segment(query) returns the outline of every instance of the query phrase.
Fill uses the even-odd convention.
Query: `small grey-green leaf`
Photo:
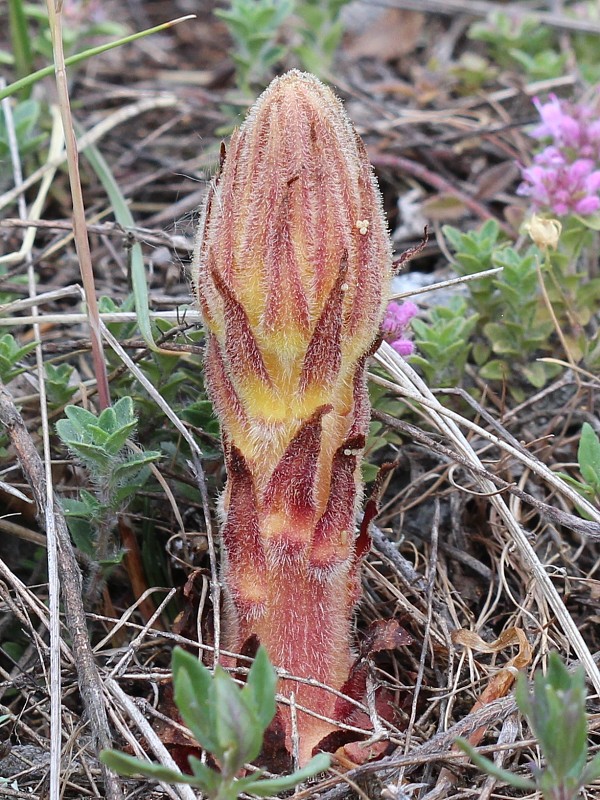
[[[248,676],[246,684],[241,693],[247,697],[263,730],[267,728],[274,716],[276,711],[275,691],[277,682],[277,676],[265,649],[262,645],[258,650]]]
[[[115,750],[105,750],[100,753],[100,760],[113,771],[121,775],[129,777],[139,775],[170,783],[184,783],[192,785],[199,785],[198,777],[186,775],[158,764],[153,764]]]
[[[214,716],[215,716],[215,706],[212,675],[206,667],[200,663],[196,657],[177,647],[173,650],[172,663],[175,701],[185,723],[190,729],[200,746],[219,758],[223,755],[216,736]]]
[[[487,774],[512,786],[515,788],[527,790],[536,790],[536,785],[533,781],[517,776],[512,773],[497,766],[490,760],[480,755],[470,743],[460,737],[456,740],[455,744],[467,754],[478,768]]]
[[[581,786],[587,785],[599,779],[600,777],[600,752],[587,764],[581,775]]]
[[[592,427],[589,423],[585,422],[582,427],[581,436],[578,451],[578,459],[582,475],[587,483],[594,488],[600,487],[600,440]]]
[[[249,793],[261,797],[268,797],[293,788],[302,782],[328,769],[330,765],[330,757],[324,753],[320,753],[313,757],[305,767],[289,775],[271,779],[259,780],[252,784],[246,785],[245,790]]]

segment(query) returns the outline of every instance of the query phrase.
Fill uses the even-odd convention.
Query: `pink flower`
[[[572,163],[568,163],[554,152],[555,148],[548,148],[534,158],[534,165],[522,171],[523,182],[516,191],[519,195],[530,196],[536,209],[547,208],[557,215],[562,216],[572,213],[587,215],[594,213],[600,209],[600,170],[594,169],[595,163],[590,159],[578,159]]]
[[[523,181],[517,190],[518,194],[530,197],[536,210],[544,208],[559,216],[575,213],[583,215],[595,214],[600,208],[600,120],[597,111],[588,105],[568,103],[551,94],[547,102],[543,103],[536,97],[533,102],[541,117],[541,123],[531,131],[531,136],[537,139],[550,139],[551,143],[535,156],[532,165],[522,169]]]
[[[539,113],[542,121],[531,133],[532,137],[539,139],[552,138],[557,146],[577,147],[582,136],[582,125],[578,120],[566,113],[563,103],[556,96],[552,94],[548,103],[542,104],[537,97],[533,101]]]
[[[409,301],[398,303],[393,301],[388,304],[385,316],[382,325],[382,332],[385,340],[402,356],[410,356],[414,351],[414,344],[405,336],[408,332],[411,319],[418,313],[418,307],[413,303]]]
[[[562,149],[573,151],[575,158],[589,158],[600,159],[600,123],[597,112],[590,106],[583,104],[573,104],[559,99],[551,93],[549,102],[541,103],[537,97],[533,101],[541,117],[541,123],[529,133],[533,138],[540,139],[551,138],[555,146]]]

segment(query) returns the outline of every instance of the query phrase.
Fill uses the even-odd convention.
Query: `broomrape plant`
[[[360,463],[370,418],[364,365],[376,342],[391,278],[391,248],[380,196],[363,144],[335,96],[312,75],[292,71],[272,82],[233,137],[219,175],[209,193],[197,239],[193,279],[207,334],[206,381],[221,425],[228,480],[222,500],[223,583],[226,597],[226,647],[239,652],[253,636],[265,647],[273,663],[297,677],[313,679],[339,690],[347,679],[351,662],[351,614],[360,594],[359,565],[370,544],[367,531],[355,532],[356,507],[361,495]],[[321,687],[288,680],[281,691],[295,694],[297,705],[336,720],[335,696]],[[300,761],[306,763],[315,745],[336,726],[299,711]],[[291,719],[285,718],[287,741],[291,751]]]

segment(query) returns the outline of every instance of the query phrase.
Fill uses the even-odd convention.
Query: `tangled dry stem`
[[[556,465],[574,452],[566,421],[597,413],[598,380],[566,371],[560,380],[512,409],[481,408],[476,422],[441,402],[385,345],[376,357],[384,370],[374,377],[413,409],[413,422],[397,421],[407,437],[399,456],[401,479],[390,479],[363,578],[364,598],[356,616],[359,633],[374,621],[398,617],[417,643],[375,663],[372,679],[393,691],[399,711],[393,724],[374,718],[374,731],[394,744],[394,752],[379,761],[347,769],[348,763],[296,795],[300,800],[317,794],[330,800],[361,792],[368,797],[401,798],[423,783],[426,798],[509,797],[507,789],[472,772],[452,748],[455,737],[486,730],[487,750],[516,772],[540,757],[535,742],[527,737],[510,694],[475,707],[489,686],[521,657],[533,670],[551,647],[587,669],[592,704],[600,689],[598,666],[598,510],[588,506],[589,522],[574,514],[572,492],[556,474]],[[47,544],[45,528],[21,505],[22,519],[1,518],[0,637],[7,643],[17,625],[28,643],[14,663],[4,660],[0,666],[0,714],[7,714],[13,749],[0,745],[0,771],[2,796],[37,800],[47,796],[52,697],[56,705],[56,687],[50,684],[50,627],[58,632],[60,673],[61,786],[65,798],[136,796],[191,799],[188,789],[120,782],[102,773],[95,752],[112,738],[168,765],[170,755],[154,732],[159,723],[175,735],[186,734],[177,722],[165,720],[158,702],[159,689],[168,682],[168,654],[175,643],[214,654],[214,646],[169,632],[164,611],[172,589],[151,586],[128,605],[98,613],[83,608],[79,576],[87,562],[71,545],[59,510],[49,508],[38,433],[40,373],[0,394],[2,420],[12,432],[27,485],[21,484],[12,464],[2,479],[35,501],[38,520],[54,519],[64,608],[51,619],[47,602],[51,591],[39,566],[22,567],[29,548]],[[152,98],[133,88],[126,98],[107,88],[105,112],[91,114],[80,146],[107,141],[117,148],[116,125],[136,139],[145,114],[165,125],[161,140],[155,124],[144,130],[135,155],[121,149],[122,164],[134,164],[132,186],[145,227],[126,232],[102,221],[105,199],[97,195],[99,212],[89,221],[103,292],[127,294],[126,281],[118,275],[123,256],[120,244],[130,236],[152,248],[167,248],[173,259],[186,258],[191,250],[189,231],[165,236],[163,220],[181,218],[199,204],[213,154],[198,154],[198,129],[206,125],[206,108],[215,108],[215,95],[201,88],[195,96],[182,86],[175,97],[145,65],[137,76],[169,91]],[[71,254],[71,229],[68,220],[39,219],[65,153],[52,147],[46,163],[0,195],[3,212],[27,191],[39,189],[30,218],[0,221],[9,252],[0,259],[12,269],[50,263],[60,278],[34,297],[2,308],[2,323],[26,334],[34,321],[47,326],[43,345],[78,350],[82,381],[74,402],[93,401],[96,384],[85,366],[90,340],[80,318],[63,314],[78,277]],[[364,100],[364,134],[389,137],[381,168],[392,173],[399,165],[392,150],[407,150],[403,169],[428,187],[432,169],[417,162],[424,129],[430,146],[432,126],[441,148],[470,136],[482,141],[481,158],[519,153],[519,136],[510,137],[511,112],[523,118],[522,95],[575,84],[570,75],[539,85],[498,89],[485,99],[469,96],[450,106],[442,95],[435,110],[403,111],[401,127],[410,141],[403,140],[384,100],[367,84],[354,95]],[[218,607],[217,548],[210,535],[211,515],[201,468],[183,477],[202,490],[198,510],[210,548],[197,619]],[[184,544],[198,539],[197,522],[181,509],[186,502],[167,473],[158,522],[171,537]],[[169,289],[168,267],[156,265],[155,308],[176,308],[190,298],[185,282],[175,280]],[[134,380],[145,379],[126,347],[103,329],[103,335]],[[153,399],[194,449],[198,447],[188,428],[150,384]],[[473,188],[446,170],[443,187],[464,198]],[[490,216],[486,198],[470,196],[474,216]],[[597,748],[599,718],[590,714],[591,746]],[[423,4],[445,13],[459,13],[448,2]],[[191,174],[184,192],[172,172]],[[156,610],[146,618],[139,609],[148,598]],[[53,481],[65,485],[59,464],[53,463]],[[34,305],[40,309],[39,318],[23,317]],[[27,235],[30,225],[39,225],[37,237]],[[362,86],[363,76],[353,73],[354,85]],[[153,156],[146,162],[135,158],[145,152]],[[177,139],[169,132],[183,126]],[[22,407],[22,425],[14,401]]]

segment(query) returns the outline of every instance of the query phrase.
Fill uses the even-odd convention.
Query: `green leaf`
[[[542,362],[534,362],[527,365],[522,365],[520,369],[525,378],[536,388],[539,389],[546,385],[548,378],[548,374],[546,370],[546,365]]]
[[[116,773],[128,777],[140,775],[168,783],[183,783],[191,785],[199,785],[199,779],[194,776],[189,776],[163,766],[142,761],[139,759],[116,750],[103,750],[100,754],[100,760]]]
[[[361,469],[362,479],[364,483],[371,483],[376,479],[379,472],[379,467],[364,460],[361,465]]]
[[[71,423],[75,431],[83,433],[87,430],[88,425],[97,423],[97,417],[92,413],[85,409],[75,405],[68,405],[65,409],[65,413],[68,419]]]
[[[144,466],[159,459],[163,455],[158,451],[148,451],[142,454],[133,456],[125,462],[118,464],[114,469],[112,473],[112,477],[114,481],[121,481],[127,477],[131,477],[139,473]]]
[[[506,379],[509,371],[507,363],[505,361],[497,359],[492,359],[479,369],[479,373],[480,377],[486,380],[496,380],[501,381]]]
[[[21,360],[37,346],[38,342],[34,340],[26,345],[20,346],[16,339],[10,334],[4,334],[0,339],[0,378],[3,382],[7,382],[25,370],[17,367],[18,362]]]
[[[196,785],[200,787],[204,793],[213,796],[217,794],[220,785],[223,782],[220,774],[203,763],[199,759],[191,755],[188,758],[188,762],[193,774],[197,781]]]
[[[209,670],[194,656],[175,646],[172,657],[172,666],[175,701],[184,721],[200,746],[220,759],[223,754],[217,735],[215,719],[217,712],[215,704],[215,695],[213,687],[213,678]]]
[[[480,755],[474,747],[469,742],[462,738],[458,738],[455,743],[458,747],[466,753],[480,770],[493,777],[516,788],[526,790],[536,790],[536,785],[533,781],[517,776],[512,773],[497,766],[490,760]]]
[[[275,693],[277,681],[277,675],[268,657],[266,649],[260,646],[248,675],[246,683],[242,690],[242,695],[253,710],[255,715],[264,732],[275,715],[276,709]]]
[[[231,677],[222,667],[217,666],[213,678],[214,701],[217,712],[214,718],[216,733],[223,756],[223,772],[231,776],[237,773],[245,763],[253,761],[259,754],[262,746],[263,730],[252,707]]]
[[[120,428],[107,437],[103,445],[106,451],[115,456],[120,452],[125,445],[129,437],[134,433],[137,426],[137,421],[133,421],[128,425]]]
[[[574,215],[575,219],[583,225],[591,230],[596,231],[600,231],[600,212],[595,214],[584,217],[578,215]]]
[[[444,225],[442,228],[443,235],[445,236],[454,251],[458,251],[460,249],[462,240],[462,234],[460,230],[452,226],[448,225]]]
[[[600,440],[592,427],[589,423],[585,422],[582,427],[581,435],[578,450],[578,460],[581,473],[586,482],[600,494]]]
[[[80,493],[80,500],[66,498],[61,501],[66,515],[92,519],[99,515],[103,507],[101,503],[91,493],[83,488]]]
[[[114,459],[111,455],[107,454],[102,448],[90,443],[70,440],[64,440],[71,451],[82,460],[88,469],[93,472],[98,471],[105,473],[109,472]]]
[[[560,782],[574,776],[579,776],[585,765],[587,758],[587,720],[585,712],[585,676],[582,668],[571,674],[555,651],[549,655],[547,674],[538,671],[534,678],[533,694],[529,691],[524,675],[520,675],[517,683],[516,696],[518,707],[525,713],[534,732],[538,739],[547,763],[546,770]]]
[[[128,425],[135,421],[135,417],[133,413],[133,406],[131,397],[127,396],[118,400],[114,405],[107,408],[102,411],[98,418],[98,425],[104,430],[110,434],[122,426]]]
[[[77,386],[68,384],[75,369],[67,364],[61,364],[57,366],[51,363],[47,363],[45,367],[46,377],[46,389],[50,402],[57,405],[62,405],[68,402],[77,389]]]
[[[581,785],[584,786],[600,779],[600,753],[598,753],[586,766],[581,775]]]
[[[67,519],[68,528],[74,543],[77,548],[88,556],[93,560],[97,559],[96,544],[96,532],[95,528],[87,518],[69,516]]]
[[[330,766],[331,760],[329,756],[323,753],[320,753],[313,757],[305,767],[289,775],[271,779],[257,780],[254,784],[246,785],[244,791],[260,797],[267,797],[275,795],[293,788],[299,783],[327,770]]]

